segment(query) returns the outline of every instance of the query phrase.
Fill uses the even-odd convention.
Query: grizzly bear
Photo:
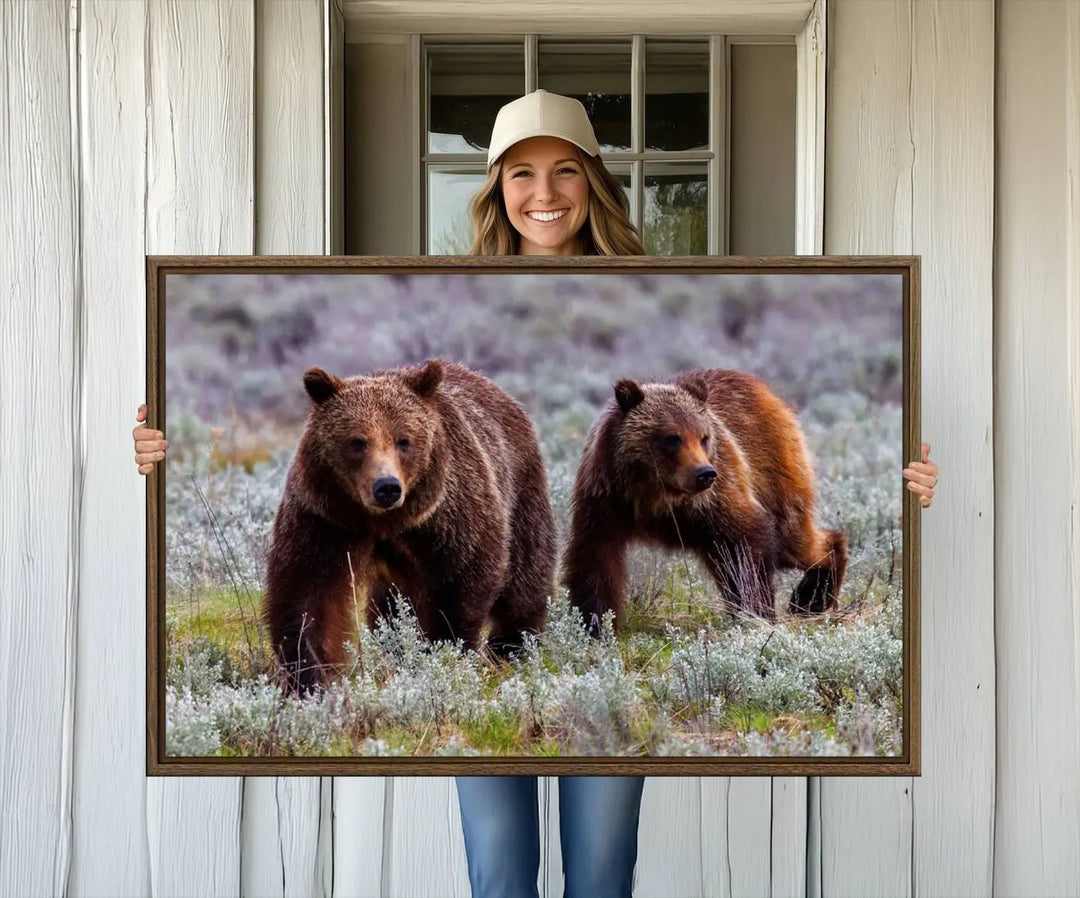
[[[548,597],[553,593],[557,552],[555,522],[548,495],[546,470],[532,423],[518,403],[487,378],[447,359],[430,359],[421,366],[382,370],[368,376],[340,378],[313,366],[302,377],[310,401],[306,426],[289,470],[274,526],[268,560],[263,614],[290,691],[303,693],[343,672],[344,642],[364,600],[368,627],[394,614],[397,596],[410,600],[420,629],[429,640],[462,639],[466,648],[479,648],[481,632],[490,615],[489,646],[502,657],[521,644],[523,632],[539,632],[545,623]]]
[[[615,384],[614,395],[590,429],[572,494],[571,530],[563,558],[562,581],[593,635],[598,635],[602,616],[613,609],[617,633],[623,612],[627,547],[636,541],[689,551],[704,563],[730,607],[759,617],[775,619],[772,573],[794,567],[806,571],[789,600],[793,612],[819,612],[834,606],[847,566],[847,538],[841,530],[818,530],[813,521],[815,494],[813,469],[795,413],[761,379],[734,370],[696,369],[663,382],[641,384],[626,378]]]

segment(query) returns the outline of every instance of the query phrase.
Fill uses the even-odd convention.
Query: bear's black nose
[[[394,477],[380,477],[375,480],[373,486],[373,494],[376,502],[379,506],[384,508],[392,506],[398,501],[402,493],[402,487],[400,481]]]
[[[706,465],[697,469],[696,474],[696,485],[698,490],[702,491],[709,488],[717,478],[717,471],[712,465]]]

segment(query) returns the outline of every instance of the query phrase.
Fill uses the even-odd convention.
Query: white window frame
[[[410,33],[411,71],[413,176],[410,219],[413,253],[420,254],[427,241],[425,158],[425,111],[422,33],[445,36],[452,32],[470,35],[469,41],[525,38],[527,91],[535,88],[537,35],[609,35],[612,21],[634,31],[632,66],[632,90],[638,91],[643,60],[644,36],[672,37],[710,34],[711,129],[723,129],[723,134],[710,134],[710,145],[718,148],[709,161],[709,196],[716,185],[724,202],[709,204],[708,252],[715,255],[727,252],[728,173],[727,118],[715,107],[721,102],[730,110],[728,93],[731,44],[740,42],[795,43],[797,59],[796,117],[796,255],[823,253],[825,134],[825,0],[808,0],[793,22],[791,0],[751,0],[729,7],[732,12],[718,13],[713,0],[669,0],[669,4],[643,3],[631,8],[629,0],[595,0],[585,8],[576,0],[546,3],[542,20],[523,22],[521,5],[508,0],[505,15],[478,14],[473,3],[445,0],[343,0],[346,40],[351,34]],[[618,154],[618,161],[633,160],[635,220],[639,220],[644,197],[642,176],[643,166],[632,154]],[[638,112],[632,124],[633,149],[641,150],[644,129]],[[439,154],[439,162],[473,161],[468,157]],[[670,154],[672,161],[684,154]],[[670,31],[674,22],[681,30]]]

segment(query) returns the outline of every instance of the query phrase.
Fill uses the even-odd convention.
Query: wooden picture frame
[[[902,465],[919,457],[919,257],[403,257],[147,256],[147,426],[165,431],[170,450],[147,479],[147,774],[152,775],[918,775],[920,771],[920,506],[901,478]],[[507,662],[445,643],[434,653],[423,648],[422,631],[468,633],[476,621],[524,621],[526,603],[508,583],[544,580],[506,572],[550,555],[556,582],[540,628]],[[280,694],[282,672],[311,677],[308,651],[326,671],[333,651],[322,646],[344,646],[337,662],[352,686],[320,687],[306,708]],[[305,632],[315,591],[340,596],[340,545],[347,545],[353,635],[325,616]],[[448,362],[460,362],[510,398],[532,424],[535,446],[500,404],[474,410],[475,384],[458,388]],[[410,507],[439,475],[404,549],[386,528],[364,542],[356,529]],[[617,638],[589,636],[581,605],[600,610],[618,599],[617,581],[628,584]],[[393,628],[366,626],[365,603],[398,601],[405,581],[417,599]],[[554,544],[527,464],[531,445],[543,457]],[[676,531],[683,549],[638,548],[638,535]],[[660,388],[644,386],[700,368],[734,370],[754,377],[700,375]],[[276,627],[296,649],[299,667],[275,655],[268,633]],[[362,388],[343,380],[393,368],[408,372]],[[291,530],[274,545],[272,532],[288,491]],[[621,580],[620,545],[628,544],[632,566]],[[841,580],[835,607],[822,610],[835,577]],[[274,603],[274,628],[264,628],[263,602]],[[559,578],[580,567],[568,593]],[[603,440],[588,436],[603,417]],[[290,487],[290,465],[305,466]]]

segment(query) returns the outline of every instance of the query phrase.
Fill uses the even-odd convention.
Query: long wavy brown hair
[[[629,218],[629,203],[620,183],[599,158],[578,152],[579,157],[590,188],[586,222],[578,233],[582,255],[644,255],[645,251],[635,228]],[[520,236],[511,224],[506,211],[501,189],[502,157],[497,164],[493,165],[484,184],[470,200],[468,210],[472,222],[474,238],[469,255],[518,255]]]

